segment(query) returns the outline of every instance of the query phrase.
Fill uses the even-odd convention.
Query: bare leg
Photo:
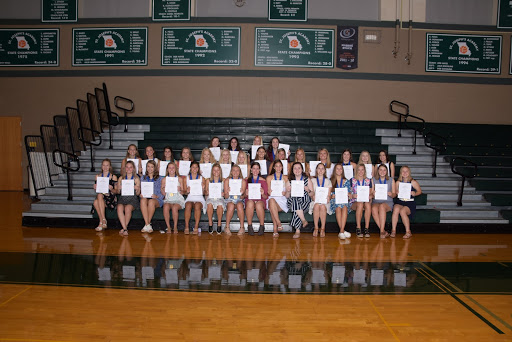
[[[221,226],[221,223],[224,209],[222,205],[218,205],[220,206],[217,206],[217,212],[218,226]]]
[[[163,213],[165,222],[167,229],[168,233],[169,232],[171,231],[170,222],[170,211],[173,205],[169,203],[165,203],[163,207]]]
[[[264,225],[265,211],[264,203],[261,201],[257,201],[255,207],[256,205],[256,213],[259,220],[260,225],[262,226]]]
[[[178,224],[179,214],[179,209],[181,209],[181,206],[178,204],[173,204],[172,206],[173,224],[173,231],[176,235],[178,232],[178,227],[177,229]]]
[[[320,211],[319,204],[315,204],[313,210],[314,226],[314,230],[313,235],[315,238],[318,234],[318,223],[320,215]]]
[[[190,202],[186,202],[185,207],[185,228],[184,232],[185,234],[189,234],[189,226],[190,220],[192,213],[192,208],[194,205],[194,203]]]
[[[140,203],[140,208],[145,224],[146,225],[150,224],[150,221],[148,211],[148,199],[146,198],[141,198]]]
[[[381,226],[380,213],[380,204],[373,204],[371,209],[372,215],[372,216],[374,220],[381,232],[382,232],[384,228],[385,227]]]
[[[348,210],[347,207],[342,207],[344,208],[336,208],[336,217],[337,223],[339,227],[340,231],[340,233],[343,233],[345,230],[346,223],[348,214]]]
[[[118,218],[121,224],[122,228],[123,229],[127,229],[127,226],[125,220],[124,210],[125,206],[122,204],[118,204],[117,207],[117,212]]]
[[[207,206],[207,213],[209,226],[212,226],[213,224],[213,213],[214,209],[212,204],[210,202]]]
[[[193,232],[194,234],[198,234],[199,224],[199,222],[201,217],[202,203],[198,202],[195,202],[194,205],[194,210],[195,226]]]
[[[247,200],[249,201],[246,201],[246,214],[248,225],[252,225],[253,215],[254,217],[255,202],[251,200]]]
[[[150,224],[156,210],[156,208],[160,207],[159,203],[156,199],[152,199],[148,201],[148,209],[147,207],[148,213],[148,224]]]
[[[363,213],[363,203],[361,202],[356,202],[356,228],[362,229],[361,228],[361,224]]]
[[[365,202],[364,205],[365,215],[365,228],[368,229],[369,227],[371,215],[371,205],[369,202]]]
[[[326,205],[321,204],[319,209],[320,213],[320,219],[321,223],[320,232],[320,237],[325,237],[325,227],[326,223],[327,211]]]
[[[242,201],[236,204],[237,210],[237,214],[239,219],[240,227],[240,231],[244,232],[245,231],[244,224],[244,209]]]
[[[393,208],[392,219],[392,229],[391,238],[392,236],[393,238],[396,233],[396,229],[398,221],[398,216],[399,218],[400,211],[403,206],[398,204],[395,204]]]
[[[269,200],[269,211],[270,211],[273,223],[274,233],[275,235],[278,231],[278,226],[280,228],[281,224],[279,217],[279,209],[280,209],[276,201],[273,198]]]
[[[226,225],[224,231],[227,235],[229,235],[231,234],[230,227],[230,222],[234,214],[235,205],[231,202],[229,202],[228,204],[227,202],[226,219]]]

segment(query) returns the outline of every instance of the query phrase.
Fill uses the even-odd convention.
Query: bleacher
[[[69,108],[65,117],[69,127],[70,137],[64,137],[66,130],[54,123],[55,136],[51,135],[52,129],[47,129],[38,139],[56,142],[48,149],[41,150],[41,144],[27,140],[27,152],[31,161],[40,153],[48,166],[58,164],[57,172],[46,172],[47,181],[43,186],[37,185],[34,178],[35,195],[40,201],[33,203],[30,211],[23,213],[24,225],[41,226],[79,226],[94,227],[98,222],[90,213],[91,205],[95,195],[92,185],[103,158],[110,158],[117,174],[128,145],[132,143],[137,144],[141,157],[147,145],[153,146],[159,159],[163,157],[163,148],[168,145],[173,148],[175,158],[179,160],[181,147],[189,146],[195,158],[199,159],[201,150],[208,145],[213,136],[220,137],[222,147],[226,147],[232,137],[238,137],[242,149],[248,151],[255,135],[261,135],[266,146],[273,137],[279,137],[282,143],[290,144],[292,153],[299,147],[305,149],[307,161],[315,160],[317,151],[322,148],[328,149],[332,163],[338,162],[344,148],[351,148],[356,163],[362,150],[368,150],[375,162],[380,149],[390,150],[390,159],[396,163],[396,177],[401,165],[410,165],[414,176],[424,188],[424,193],[416,199],[418,210],[413,223],[439,224],[444,216],[453,216],[452,222],[456,223],[461,215],[474,216],[489,223],[507,223],[496,214],[480,217],[457,210],[456,201],[457,181],[459,177],[450,171],[449,162],[453,156],[463,156],[478,164],[478,175],[463,186],[466,190],[464,200],[472,212],[487,214],[494,210],[491,206],[497,206],[508,221],[512,215],[512,191],[506,191],[512,188],[512,153],[506,139],[507,126],[489,126],[482,129],[481,125],[428,124],[429,130],[446,138],[446,151],[439,157],[438,178],[431,177],[431,149],[424,147],[425,139],[421,136],[417,140],[416,154],[412,154],[412,141],[410,133],[404,128],[402,138],[396,137],[396,122],[386,121],[364,121],[305,119],[172,117],[126,117],[126,113],[133,109],[133,104],[126,106],[127,99],[117,96],[114,101],[116,108],[125,112],[125,118],[121,118],[110,110],[106,85],[87,95],[87,103],[77,102],[77,109]],[[143,220],[140,211],[135,211],[129,228],[139,229]],[[157,209],[153,219],[155,229],[164,224],[162,209]],[[328,217],[328,230],[337,231],[335,216]],[[116,211],[106,211],[110,227],[117,218]],[[473,168],[461,162],[453,167],[457,170],[462,171]],[[289,222],[292,214],[280,213],[283,224]],[[355,216],[353,212],[348,216],[349,230],[355,221]],[[201,226],[207,226],[207,215],[201,215]],[[180,227],[183,227],[184,212],[180,211]],[[271,225],[270,215],[267,211],[265,222]],[[307,219],[311,223],[313,219],[308,214]],[[232,223],[236,231],[238,223]],[[489,202],[483,200],[482,193]],[[494,138],[485,140],[485,136]]]

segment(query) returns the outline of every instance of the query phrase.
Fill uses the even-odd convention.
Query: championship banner
[[[336,67],[341,69],[350,70],[358,68],[358,27],[338,26],[337,29],[337,48]]]

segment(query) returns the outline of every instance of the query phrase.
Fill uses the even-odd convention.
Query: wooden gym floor
[[[293,240],[291,234],[283,234],[276,240],[269,233],[264,236],[213,236],[203,233],[200,237],[154,233],[149,236],[133,230],[127,238],[120,237],[114,229],[98,235],[91,229],[53,228],[25,228],[21,226],[21,211],[31,203],[27,195],[19,192],[0,192],[0,341],[328,341],[512,341],[512,234],[416,234],[407,242],[401,238],[381,240],[375,232],[370,239],[351,238],[349,243],[340,243],[334,233],[321,240],[304,233],[299,240]]]

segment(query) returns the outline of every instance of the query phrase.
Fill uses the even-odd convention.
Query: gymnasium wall
[[[369,0],[353,1],[309,0],[310,20],[305,23],[275,23],[265,19],[267,0],[247,0],[245,7],[237,8],[231,0],[192,0],[193,15],[192,22],[151,22],[151,1],[121,0],[79,0],[79,22],[70,24],[40,23],[40,0],[3,0],[0,5],[1,28],[60,28],[60,65],[56,67],[0,67],[0,116],[22,116],[22,134],[39,134],[39,124],[51,124],[53,115],[64,114],[66,106],[75,106],[74,101],[106,82],[111,96],[120,94],[135,101],[135,116],[197,116],[303,118],[395,121],[388,109],[389,101],[396,100],[408,103],[412,113],[431,122],[487,124],[512,124],[510,105],[512,78],[509,74],[511,32],[496,29],[496,0],[415,0],[412,12],[413,24],[410,50],[412,57],[410,65],[404,60],[408,47],[409,0]],[[319,28],[336,29],[337,25],[359,26],[358,68],[354,70],[264,67],[254,67],[254,33],[256,27]],[[235,67],[161,66],[161,28],[181,26],[236,26],[241,28],[241,64]],[[427,32],[440,33],[502,35],[501,75],[425,72],[425,44]],[[148,66],[101,67],[97,66],[71,67],[72,29],[78,27],[148,27]],[[400,49],[396,59],[392,54],[395,38],[396,2],[402,4],[397,13],[403,24],[399,31]],[[362,39],[366,30],[376,32],[380,37],[380,43],[367,43]],[[474,6],[465,6],[470,1]]]

